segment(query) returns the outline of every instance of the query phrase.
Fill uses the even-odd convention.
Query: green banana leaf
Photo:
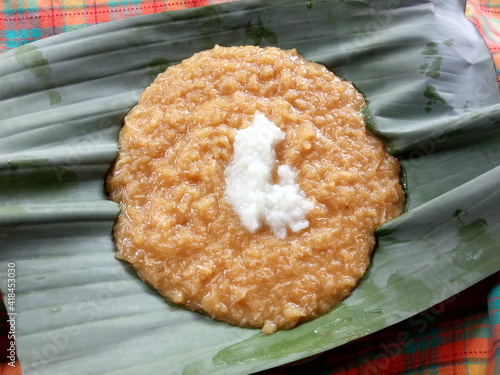
[[[273,0],[245,0],[233,3],[145,16],[90,27],[39,41],[0,55],[0,288],[7,291],[7,264],[16,263],[16,336],[18,352],[25,374],[247,374],[315,355],[413,316],[500,270],[500,98],[491,56],[475,27],[463,17],[464,1],[454,0]],[[327,314],[291,330],[264,337],[258,330],[234,327],[170,305],[137,278],[129,266],[115,259],[111,232],[119,208],[104,195],[104,178],[117,152],[117,135],[124,117],[159,71],[215,44],[224,46],[250,44],[295,48],[306,58],[323,64],[358,87],[368,97],[372,127],[404,164],[408,212],[378,230],[379,241],[369,270],[353,294]]]

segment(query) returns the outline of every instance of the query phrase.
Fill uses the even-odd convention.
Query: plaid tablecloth
[[[500,274],[496,274],[463,292],[399,324],[325,353],[319,357],[304,363],[263,371],[262,375],[318,374],[354,375],[397,374],[461,375],[500,374]],[[232,0],[55,0],[0,0],[0,52],[43,38],[95,24],[146,14],[215,4]],[[500,83],[500,0],[469,0],[464,13],[479,29],[490,49],[496,65]],[[21,365],[17,361],[14,367],[8,365],[7,355],[10,341],[7,336],[10,327],[0,299],[0,371],[0,375],[17,375],[21,373]]]
[[[92,25],[135,16],[202,6],[232,1],[229,0],[115,0],[0,0],[0,52],[43,38],[64,32],[75,30]]]
[[[468,19],[476,26],[481,33],[491,52],[494,60],[497,72],[497,76],[500,84],[500,0],[469,0],[466,5],[465,14]]]

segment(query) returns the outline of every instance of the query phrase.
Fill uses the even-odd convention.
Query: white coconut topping
[[[270,227],[276,236],[282,239],[287,237],[287,226],[294,232],[298,232],[310,225],[305,215],[314,207],[313,203],[306,199],[305,194],[296,183],[296,173],[287,165],[282,165],[278,167],[279,184],[271,184],[271,174],[276,162],[275,148],[278,143],[285,139],[285,133],[281,130],[262,113],[256,112],[253,122],[249,127],[238,131],[235,139],[233,160],[225,171],[226,186],[225,195],[247,230],[253,233],[264,223]]]

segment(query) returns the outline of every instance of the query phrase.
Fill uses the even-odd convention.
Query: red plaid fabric
[[[0,52],[43,38],[92,25],[135,16],[174,10],[197,7],[231,1],[231,0],[112,0],[97,0],[93,1],[85,0],[0,0]]]
[[[313,360],[291,367],[286,366],[261,372],[258,375],[287,375],[310,374],[351,375],[407,375],[411,374],[442,375],[500,375],[499,351],[500,285],[500,274],[492,276],[463,292],[401,323],[328,352]]]
[[[489,48],[492,54],[496,66],[499,83],[500,86],[500,0],[469,0],[466,7],[465,14],[468,19],[478,28]]]
[[[15,340],[10,336],[11,329],[11,325],[9,321],[9,316],[8,316],[6,307],[3,301],[2,293],[0,293],[0,375],[21,375],[22,371],[20,362],[16,359],[14,363],[12,363],[11,352],[11,346],[14,345],[15,347]]]

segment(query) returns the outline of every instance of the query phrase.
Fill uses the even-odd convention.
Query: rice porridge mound
[[[365,104],[362,96],[351,83],[339,78],[321,65],[306,61],[297,52],[273,47],[217,47],[198,53],[165,71],[143,93],[138,103],[127,116],[119,137],[120,153],[107,179],[107,189],[112,200],[120,203],[121,211],[114,230],[118,258],[128,261],[143,279],[164,296],[175,303],[234,325],[261,328],[264,333],[272,333],[278,329],[288,329],[326,312],[354,289],[368,267],[375,242],[374,230],[402,213],[404,196],[399,179],[399,162],[387,153],[382,143],[368,131],[361,111]],[[303,212],[308,222],[295,231],[288,228],[279,236],[265,223],[251,231],[246,228],[226,194],[227,169],[232,162],[237,134],[251,125],[257,114],[262,114],[284,134],[274,148],[276,163],[270,175],[270,184],[279,185],[278,165],[286,165],[294,173],[296,186],[308,209]]]

